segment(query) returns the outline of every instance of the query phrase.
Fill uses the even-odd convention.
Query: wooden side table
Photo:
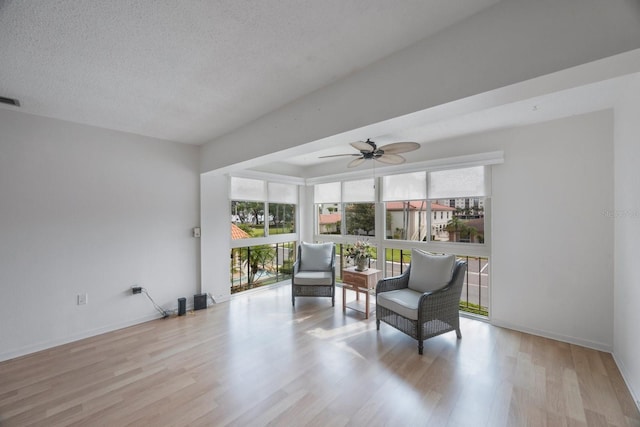
[[[343,310],[345,312],[347,307],[365,314],[365,318],[369,319],[370,305],[370,290],[375,289],[378,280],[378,276],[381,270],[372,268],[362,271],[356,271],[354,266],[343,269],[342,275],[343,283],[342,288]],[[347,288],[356,292],[356,301],[346,304],[346,292]],[[365,300],[364,305],[360,299],[360,293],[365,293]]]

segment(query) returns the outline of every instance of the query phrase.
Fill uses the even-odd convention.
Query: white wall
[[[0,361],[5,359],[157,317],[158,313],[144,295],[131,295],[130,287],[135,283],[145,287],[158,304],[174,309],[178,297],[190,297],[199,290],[199,242],[191,236],[191,228],[199,224],[199,196],[198,147],[158,140],[0,109],[0,280]],[[76,295],[88,293],[88,305],[76,305]]]
[[[505,0],[450,28],[375,63],[364,66],[362,70],[302,98],[208,144],[203,147],[202,171],[215,170],[309,142],[436,106],[443,106],[442,115],[447,109],[447,103],[630,50],[640,48],[640,2],[625,0]],[[372,136],[350,133],[342,136],[345,143]]]
[[[613,114],[610,110],[550,122],[453,139],[427,145],[434,159],[504,149],[504,163],[492,167],[493,196],[491,201],[492,221],[491,294],[491,320],[495,324],[611,352],[613,344],[613,223],[601,213],[613,205]]]
[[[640,169],[637,164],[640,156],[640,76],[637,76],[634,84],[630,85],[615,110],[615,207],[609,211],[608,221],[615,225],[615,243],[614,342],[614,355],[620,369],[640,408],[640,342],[638,330],[640,323],[640,310],[636,307],[640,300],[640,277],[638,273],[638,258],[640,254],[640,193],[637,186],[640,181]]]
[[[492,318],[494,323],[607,351],[612,351],[613,305],[613,229],[611,221],[601,213],[613,205],[613,112],[608,111],[515,130],[504,135],[510,142],[505,148],[505,164],[494,167],[493,179]]]
[[[226,175],[218,175],[209,173],[201,175],[201,207],[202,229],[201,247],[202,267],[202,291],[210,294],[216,303],[227,301],[230,297],[230,276],[229,272],[230,254],[230,221],[231,215],[230,208],[228,179]]]

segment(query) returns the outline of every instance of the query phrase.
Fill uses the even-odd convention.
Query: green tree
[[[371,203],[353,203],[346,206],[346,214],[347,234],[354,235],[373,235],[375,228],[375,204]]]
[[[291,233],[295,231],[295,213],[296,205],[291,204],[269,203],[269,232],[272,234],[287,233]]]
[[[449,241],[456,242],[460,241],[460,237],[462,233],[466,231],[468,228],[465,223],[456,216],[455,216],[446,224],[446,229],[450,236]]]
[[[237,215],[241,223],[252,223],[256,225],[260,224],[259,218],[264,215],[264,202],[238,201],[232,201],[232,214]]]
[[[253,284],[258,277],[259,269],[264,269],[266,264],[270,264],[276,256],[275,248],[270,245],[256,245],[258,246],[244,247],[241,251],[241,256],[244,261],[245,265],[249,267],[248,280],[248,284]]]
[[[466,241],[471,242],[473,242],[478,232],[476,228],[465,224],[461,232],[460,233],[460,237]]]

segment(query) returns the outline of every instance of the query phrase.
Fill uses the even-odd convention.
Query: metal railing
[[[485,257],[459,256],[458,254],[457,258],[465,260],[468,268],[463,286],[460,305],[461,310],[475,314],[488,317],[489,313],[489,285],[490,281],[489,268],[489,258]]]
[[[282,243],[266,244],[242,247],[231,249],[230,263],[231,294],[286,280],[291,277],[296,255],[296,241]]]
[[[297,241],[235,248],[231,250],[231,294],[286,280],[291,278],[296,255]],[[466,260],[468,266],[463,285],[460,304],[460,310],[482,316],[489,316],[489,287],[490,283],[489,264],[489,258],[476,256],[456,255],[458,259]],[[384,248],[384,258],[383,273],[385,277],[397,276],[403,273],[411,261],[411,249],[388,248]],[[342,282],[342,269],[350,264],[346,254],[347,244],[336,243],[336,278],[338,282]],[[369,267],[375,267],[377,258],[381,249],[377,248],[374,255],[369,261]]]
[[[489,313],[489,285],[490,281],[489,268],[489,258],[463,255],[456,255],[457,258],[467,262],[467,270],[463,285],[460,304],[460,310],[482,316],[488,317]],[[402,274],[410,263],[411,259],[411,250],[403,249],[385,248],[385,260],[384,271],[385,277],[390,277]]]

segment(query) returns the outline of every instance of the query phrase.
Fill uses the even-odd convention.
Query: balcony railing
[[[290,279],[296,256],[296,241],[290,242],[235,248],[231,250],[231,293],[238,292]],[[457,255],[457,258],[465,260],[468,266],[463,285],[461,297],[460,310],[483,316],[489,316],[489,295],[488,291],[490,282],[489,269],[489,258],[463,255]],[[385,277],[397,276],[403,273],[411,261],[411,249],[384,248],[385,259],[383,270]],[[338,282],[342,282],[342,269],[350,264],[345,254],[347,245],[339,243],[336,247],[336,273]],[[374,255],[369,261],[369,267],[375,267],[379,249],[373,249]]]
[[[456,255],[458,259],[466,261],[468,266],[463,285],[460,304],[460,310],[478,315],[485,316],[489,316],[489,296],[488,292],[490,279],[489,274],[489,258],[485,257],[477,257],[462,255]],[[390,277],[402,274],[410,263],[411,259],[411,250],[388,248],[385,251],[385,267],[384,271],[385,277]]]
[[[289,279],[290,280],[296,255],[296,241],[289,242],[249,246],[231,249],[230,265],[231,277],[231,294]]]
[[[489,316],[489,285],[490,281],[489,268],[489,258],[485,257],[457,256],[466,261],[468,267],[462,291],[460,306],[461,310],[483,316]]]

